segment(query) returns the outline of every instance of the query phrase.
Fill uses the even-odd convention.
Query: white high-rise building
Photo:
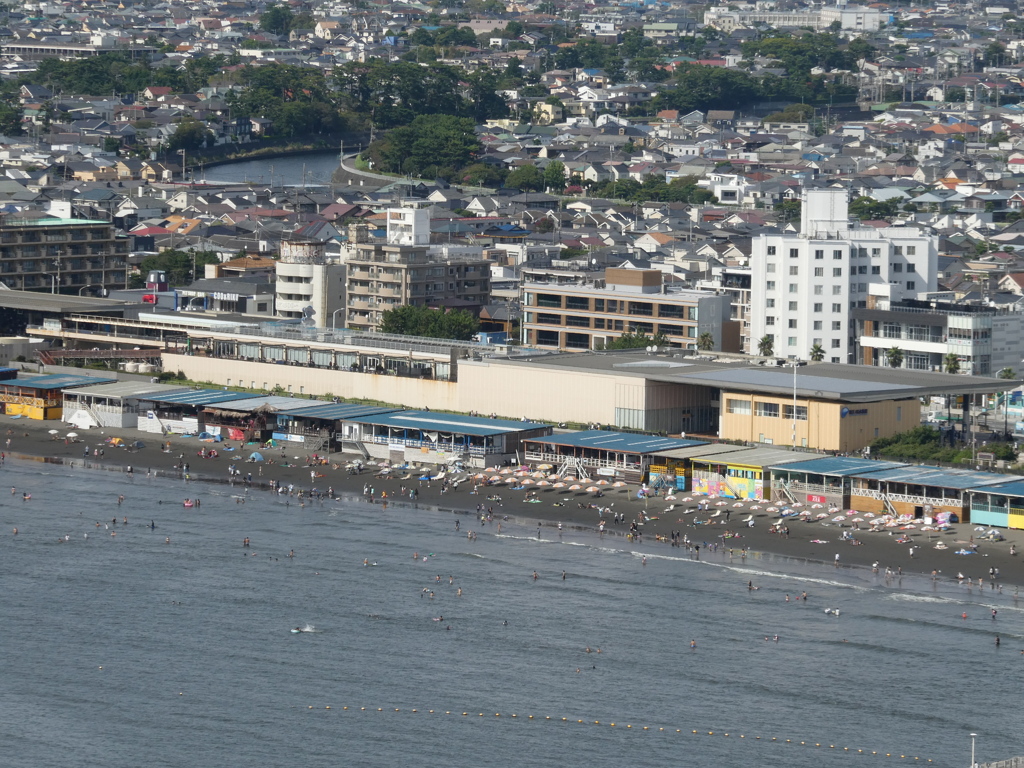
[[[760,235],[752,241],[751,268],[750,354],[757,354],[760,340],[766,336],[772,339],[772,351],[775,356],[808,359],[817,344],[824,350],[824,360],[837,363],[854,362],[857,337],[851,311],[868,306],[869,297],[881,297],[893,302],[936,289],[937,239],[911,227],[861,227],[848,221],[848,191],[841,189],[818,189],[805,191],[799,234]]]

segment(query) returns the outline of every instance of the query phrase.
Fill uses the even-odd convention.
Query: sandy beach
[[[959,573],[992,589],[989,569],[999,569],[997,584],[1017,586],[1024,584],[1024,554],[1010,555],[1012,545],[1019,552],[1024,546],[1024,531],[1003,530],[1004,542],[981,541],[972,524],[957,525],[946,533],[919,531],[883,531],[855,530],[823,521],[788,520],[789,536],[768,532],[777,515],[766,510],[771,503],[694,497],[688,502],[680,491],[675,502],[657,498],[637,500],[635,486],[614,489],[608,486],[602,499],[586,493],[532,487],[540,503],[525,503],[527,489],[516,490],[504,485],[473,492],[472,480],[442,492],[442,483],[418,481],[422,471],[403,481],[407,470],[390,477],[376,475],[371,464],[359,474],[349,474],[344,465],[356,456],[331,454],[332,464],[309,467],[307,453],[293,443],[271,449],[223,443],[209,443],[179,436],[160,439],[131,430],[79,430],[77,441],[66,441],[67,424],[5,419],[4,451],[13,459],[50,461],[125,474],[130,466],[137,478],[152,474],[164,477],[185,477],[179,465],[187,462],[189,482],[180,499],[165,500],[179,504],[186,498],[202,498],[204,482],[230,483],[244,489],[251,472],[251,493],[270,492],[271,481],[306,492],[312,487],[325,494],[330,487],[336,496],[363,496],[364,485],[371,485],[377,504],[385,491],[390,506],[411,510],[426,505],[457,514],[476,516],[478,504],[493,511],[493,527],[506,516],[513,522],[534,521],[541,527],[585,528],[595,530],[605,521],[605,536],[618,538],[624,546],[631,522],[646,516],[640,543],[643,548],[671,547],[671,533],[677,532],[705,552],[710,546],[732,551],[737,558],[752,558],[764,553],[821,563],[824,569],[848,567],[890,569],[893,574],[932,574],[943,580],[955,579]],[[608,507],[625,516],[625,524],[613,525],[607,513],[603,519],[590,504]],[[109,445],[108,438],[121,437],[128,446],[140,440],[145,446],[137,450]],[[954,554],[973,540],[977,545],[977,554],[967,556]],[[245,461],[257,449],[268,461],[253,463]],[[200,458],[200,450],[217,449],[218,458]],[[709,511],[695,511],[699,501],[711,502]],[[840,540],[844,531],[852,533],[855,543]],[[124,492],[119,483],[110,490],[113,495]],[[749,516],[755,521],[752,528],[741,522]],[[412,488],[419,494],[414,502],[407,495]],[[228,472],[232,464],[239,470],[233,477]],[[896,541],[906,535],[913,541]],[[487,499],[496,494],[501,502]]]

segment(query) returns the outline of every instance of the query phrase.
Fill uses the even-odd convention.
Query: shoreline
[[[363,499],[363,484],[372,486],[377,497],[386,490],[389,505],[414,510],[422,505],[453,514],[477,515],[477,505],[492,509],[496,524],[506,515],[511,523],[536,522],[538,529],[559,527],[597,533],[601,519],[595,510],[578,505],[597,503],[625,516],[626,525],[613,525],[606,515],[604,535],[625,538],[630,523],[646,510],[643,539],[622,544],[657,551],[664,547],[680,557],[700,558],[710,545],[745,562],[739,551],[746,549],[750,559],[785,558],[820,567],[826,573],[849,566],[868,570],[877,561],[880,575],[889,567],[893,574],[930,576],[935,570],[940,581],[955,581],[959,571],[978,584],[980,578],[990,588],[989,568],[999,568],[998,584],[1016,587],[1024,585],[1024,554],[1010,555],[1010,547],[1024,548],[1024,531],[998,529],[1005,538],[1003,542],[978,542],[978,554],[967,556],[953,554],[977,535],[972,524],[957,524],[948,533],[911,531],[912,543],[896,543],[897,534],[789,519],[789,538],[767,532],[775,515],[766,511],[769,502],[729,500],[721,507],[711,498],[712,511],[730,512],[728,522],[694,524],[696,519],[707,520],[709,512],[693,512],[702,496],[685,503],[682,491],[673,503],[657,497],[645,502],[635,498],[636,487],[610,489],[599,501],[587,493],[534,488],[541,503],[525,503],[525,490],[512,490],[510,486],[482,487],[476,496],[466,481],[456,490],[441,491],[441,482],[418,481],[419,473],[407,470],[393,478],[377,476],[367,464],[361,474],[349,474],[344,465],[358,456],[333,454],[332,464],[309,467],[300,446],[287,445],[268,450],[249,445],[227,452],[228,443],[203,443],[192,437],[150,435],[133,430],[99,429],[78,432],[78,441],[65,444],[63,435],[72,429],[67,424],[7,419],[4,439],[12,442],[4,449],[8,458],[64,465],[70,468],[124,473],[129,465],[137,478],[149,476],[183,480],[183,472],[175,467],[180,455],[189,466],[188,482],[197,484],[189,496],[201,496],[201,489],[207,482],[269,493],[271,480],[306,491],[313,487],[324,494],[332,487],[336,497]],[[699,554],[669,543],[673,530],[701,548]],[[122,437],[128,445],[140,440],[146,447],[131,451],[104,443],[110,437]],[[398,496],[402,484],[417,491],[415,502]],[[201,459],[198,450],[215,447],[221,455],[216,459]],[[248,454],[257,450],[273,462],[247,463]],[[852,532],[859,546],[838,540],[843,531]],[[229,479],[228,467],[234,463],[241,474]],[[751,515],[756,526],[748,528],[741,521]],[[935,542],[942,541],[948,549],[935,550]],[[170,441],[169,453],[157,446]],[[487,500],[487,496],[500,495],[501,502]],[[101,446],[104,456],[92,455]],[[251,472],[251,486],[243,480]],[[48,431],[59,428],[58,436]]]

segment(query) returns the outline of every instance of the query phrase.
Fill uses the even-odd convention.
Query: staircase
[[[796,503],[796,500],[789,488],[789,484],[784,481],[780,481],[776,487],[782,497],[791,504]]]
[[[582,481],[590,481],[590,475],[579,459],[573,458],[569,458],[561,465],[557,472],[558,475],[563,477],[569,475],[574,475]]]

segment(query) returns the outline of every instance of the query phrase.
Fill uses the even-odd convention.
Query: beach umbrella
[[[577,484],[574,484],[569,487],[569,491],[574,491],[581,490],[581,486]]]
[[[521,481],[522,486],[523,485],[531,485],[535,482],[534,481],[530,479],[525,479]]]
[[[576,476],[569,475],[561,479],[567,482],[576,482],[577,480]]]
[[[669,501],[675,501],[677,497],[673,495],[669,495],[664,498]]]
[[[601,486],[605,486],[609,484],[609,480],[602,479],[598,481],[597,480],[596,485]]]
[[[832,522],[844,522],[846,518],[843,516],[837,516],[832,519]]]
[[[546,476],[545,472],[538,471],[531,474],[532,477],[537,478],[545,478]]]
[[[596,492],[601,491],[599,490],[601,489],[596,486],[590,486],[585,489],[587,493],[592,492]]]
[[[725,501],[719,501],[715,503],[715,506],[725,506],[729,503]]]
[[[557,482],[552,485],[553,488],[561,488],[566,487],[566,484],[563,482]]]
[[[612,486],[617,488],[626,486],[626,483],[622,481],[617,481],[613,483],[612,482]]]
[[[823,505],[819,503],[816,503],[811,506],[812,509],[819,509],[823,508]]]
[[[758,505],[754,505],[749,508],[749,510],[759,511],[762,508]]]
[[[53,435],[59,434],[59,431],[55,429],[52,429],[48,431],[48,434]]]
[[[819,520],[824,519],[828,517],[827,513],[820,513],[816,515],[815,514],[815,519]]]
[[[68,438],[77,438],[78,434],[75,432],[70,432],[66,434],[67,439]]]
[[[535,484],[539,487],[545,486],[549,486],[552,484],[548,481],[546,480],[540,480]]]
[[[731,505],[735,508],[744,506],[743,505],[743,502],[736,502]]]
[[[556,473],[551,473],[546,475],[546,478],[550,480],[556,480],[560,478],[560,476]]]
[[[864,522],[864,518],[856,517],[851,520],[851,522],[857,523]]]
[[[513,470],[509,468],[506,468],[501,470],[499,474],[504,475],[512,474]]]
[[[548,463],[544,464],[538,465],[537,469],[541,470],[545,470],[552,469],[553,467],[554,466]]]

